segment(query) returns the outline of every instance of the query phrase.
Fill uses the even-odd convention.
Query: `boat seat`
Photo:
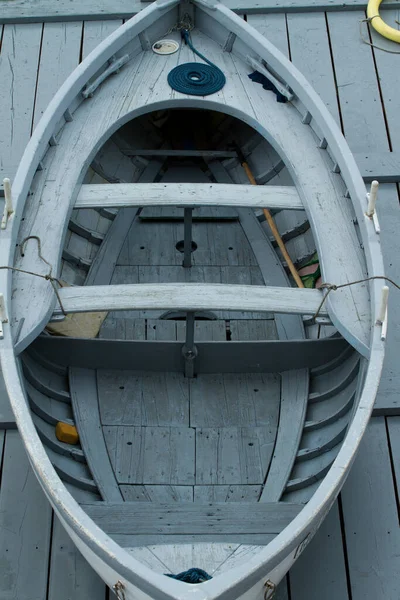
[[[208,534],[217,535],[245,534],[256,535],[279,534],[299,513],[305,505],[280,502],[274,503],[242,503],[238,502],[205,504],[187,503],[159,504],[148,502],[134,502],[112,503],[97,502],[92,504],[84,504],[81,508],[109,535],[131,535],[185,535],[189,534],[202,536]]]
[[[236,184],[188,183],[122,183],[120,184],[85,184],[81,186],[75,205],[75,209],[92,208],[117,208],[135,206],[145,207],[150,206],[178,206],[187,207],[210,206],[224,206],[261,208],[298,210],[304,208],[295,186],[260,186]]]
[[[301,289],[297,288],[247,285],[178,283],[168,283],[164,284],[134,284],[95,286],[79,286],[65,287],[58,290],[65,313],[75,313],[130,310],[173,310],[196,311],[206,310],[215,311],[220,310],[265,312],[306,315],[313,315],[318,311],[319,316],[327,316],[326,306],[321,304],[323,292],[316,289]],[[55,316],[63,313],[59,305],[54,312]]]

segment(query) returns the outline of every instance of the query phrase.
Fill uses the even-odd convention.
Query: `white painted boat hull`
[[[76,545],[91,565],[111,588],[121,582],[120,598],[125,600],[210,599],[251,600],[272,598],[273,590],[309,542],[332,505],[346,478],[370,416],[378,387],[384,353],[380,327],[375,325],[375,316],[379,302],[381,283],[372,280],[367,288],[352,290],[352,295],[363,309],[358,320],[349,318],[342,300],[348,290],[329,295],[326,306],[333,323],[343,335],[368,361],[364,385],[351,423],[336,459],[312,498],[290,525],[262,550],[240,566],[198,586],[190,586],[155,573],[136,560],[102,531],[85,513],[69,493],[55,472],[35,429],[30,413],[18,363],[18,354],[38,335],[52,315],[56,302],[52,288],[42,279],[0,271],[0,286],[5,298],[4,338],[0,342],[0,355],[7,388],[18,426],[34,471],[55,511]],[[292,65],[267,41],[222,5],[213,5],[197,1],[198,18],[205,27],[214,22],[217,31],[233,32],[250,53],[262,60],[289,85],[296,99],[288,110],[293,127],[293,135],[301,137],[300,128],[310,125],[308,135],[319,136],[328,146],[330,152],[315,148],[315,156],[303,158],[311,162],[326,151],[321,162],[329,157],[336,163],[351,197],[363,242],[365,254],[360,258],[360,250],[356,251],[347,276],[352,280],[360,276],[365,264],[369,276],[382,275],[383,269],[379,238],[372,221],[365,217],[366,190],[353,158],[332,117],[309,85]],[[162,17],[170,24],[176,1],[152,4],[130,21],[95,50],[70,77],[50,104],[24,155],[13,186],[14,212],[0,238],[0,251],[9,264],[43,273],[43,266],[34,254],[14,260],[14,249],[20,230],[30,232],[27,221],[21,226],[21,217],[39,162],[48,150],[48,143],[66,127],[65,111],[79,112],[82,100],[81,90],[98,76],[111,56],[124,53],[132,40]],[[144,112],[168,106],[203,107],[235,114],[254,127],[281,150],[285,145],[284,135],[273,137],[262,113],[261,90],[254,91],[256,114],[251,115],[239,110],[241,99],[233,98],[222,102],[221,98],[193,99],[152,95],[132,110],[126,110],[122,117],[100,131],[84,161],[89,164],[100,144],[123,122]],[[285,147],[285,156],[318,236],[317,244],[325,266],[327,279],[332,275],[337,283],[343,272],[330,267],[324,238],[343,230],[342,223],[326,223],[323,203],[311,203],[314,183],[303,177],[295,151]],[[64,199],[46,218],[58,228],[56,236],[62,240],[65,225],[78,192],[80,175],[70,179],[74,191],[60,192]],[[314,174],[318,185],[333,185],[325,177],[326,171]],[[52,265],[56,273],[62,248],[61,243]],[[338,198],[332,196],[332,204],[339,215],[342,209]],[[296,110],[302,110],[307,118],[302,125],[299,114],[295,123]],[[337,248],[338,255],[354,251],[350,248]],[[37,221],[44,221],[38,208]],[[265,588],[267,580],[271,582],[271,589]],[[57,145],[50,152],[57,152]]]

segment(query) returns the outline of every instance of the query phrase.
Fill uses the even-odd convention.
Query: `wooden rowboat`
[[[32,467],[62,524],[86,559],[121,599],[272,599],[276,586],[312,538],[344,483],[370,416],[382,368],[387,308],[381,301],[383,271],[378,220],[350,150],[325,106],[301,74],[262,36],[219,2],[157,0],[102,42],[74,72],[52,100],[27,147],[12,187],[5,183],[6,202],[0,237],[3,266],[0,272],[1,361],[9,396]],[[170,74],[175,67],[195,61],[186,74],[196,86],[202,79],[202,61],[194,48],[219,68],[221,89],[203,96],[173,90]],[[167,576],[194,567],[207,571],[213,577],[194,586]],[[296,287],[306,266],[310,272],[320,268],[325,287]],[[271,213],[278,231],[271,235]]]

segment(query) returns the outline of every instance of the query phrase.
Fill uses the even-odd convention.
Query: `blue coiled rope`
[[[192,568],[180,573],[175,575],[171,574],[165,574],[169,577],[186,583],[195,584],[201,583],[205,581],[211,580],[212,578],[208,573],[203,570],[199,568]]]
[[[172,69],[168,75],[168,83],[172,88],[181,93],[189,95],[204,96],[218,92],[225,85],[226,81],[225,75],[220,69],[194,48],[193,44],[191,43],[189,31],[185,29],[181,31],[182,37],[194,53],[208,64],[194,63],[185,63]]]

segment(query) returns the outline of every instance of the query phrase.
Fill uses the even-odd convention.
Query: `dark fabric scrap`
[[[277,98],[277,102],[284,103],[288,101],[286,97],[278,91],[276,87],[266,76],[262,74],[257,71],[255,71],[247,76],[251,79],[251,80],[255,82],[263,85],[263,89],[274,92]]]

